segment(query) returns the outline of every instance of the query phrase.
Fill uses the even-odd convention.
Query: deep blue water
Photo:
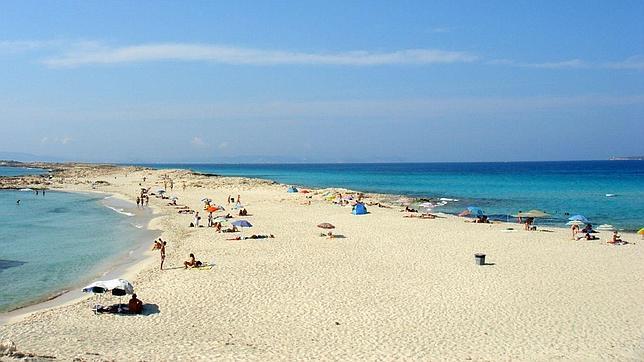
[[[186,168],[199,172],[230,176],[244,176],[274,180],[281,183],[313,187],[341,187],[355,190],[430,198],[450,198],[459,200],[440,207],[435,210],[456,214],[469,205],[476,205],[482,208],[489,214],[501,219],[520,210],[541,209],[551,213],[554,217],[546,222],[562,225],[567,215],[582,214],[596,224],[609,223],[626,230],[636,230],[644,226],[644,161],[567,161],[561,162],[457,163],[340,164],[148,164],[143,166],[158,168]],[[605,197],[614,193],[616,197]]]
[[[0,295],[0,312],[5,311],[50,297],[63,290],[77,287],[81,284],[99,276],[102,271],[109,270],[109,265],[140,243],[146,234],[136,222],[143,222],[138,217],[125,215],[124,211],[101,195],[69,193],[48,191],[45,196],[28,191],[0,190],[0,284],[2,288]],[[120,213],[105,206],[113,206]]]
[[[0,166],[0,176],[13,176],[34,175],[43,174],[48,172],[48,170],[32,168],[10,167]]]

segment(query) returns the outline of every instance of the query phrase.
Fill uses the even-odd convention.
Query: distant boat
[[[611,193],[604,195],[607,197],[614,197],[617,195],[615,194],[609,194]]]

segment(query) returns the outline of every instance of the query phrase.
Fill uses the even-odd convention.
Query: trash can
[[[477,265],[485,265],[485,260],[486,254],[478,253],[476,254],[475,255],[475,261]]]

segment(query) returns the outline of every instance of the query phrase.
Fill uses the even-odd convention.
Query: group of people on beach
[[[139,196],[137,196],[136,201],[137,207],[139,207],[148,206],[149,202],[149,189],[143,188],[142,188],[140,192]]]
[[[596,232],[593,228],[592,224],[588,223],[580,230],[580,225],[576,224],[571,226],[572,240],[585,240],[589,241],[594,240],[599,240],[599,237],[595,236]],[[621,235],[616,231],[613,231],[611,236],[607,243],[615,245],[622,245],[628,243],[621,239]]]

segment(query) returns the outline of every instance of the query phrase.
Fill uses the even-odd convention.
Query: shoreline
[[[132,249],[128,249],[110,256],[109,258],[98,263],[90,271],[92,277],[82,276],[65,288],[54,290],[46,296],[23,303],[19,306],[4,312],[0,312],[0,325],[14,323],[23,319],[29,315],[41,311],[55,309],[62,306],[78,302],[86,297],[86,293],[81,293],[80,288],[91,279],[109,279],[133,277],[153,259],[153,254],[146,253],[151,242],[142,241]],[[154,217],[154,210],[150,208],[149,214],[126,214],[107,204],[107,198],[113,198],[128,204],[135,205],[123,195],[98,191],[79,191],[52,189],[53,192],[72,193],[90,195],[99,195],[104,197],[96,202],[111,212],[122,214],[126,218],[132,217],[143,219],[142,229],[131,223],[133,228],[137,228],[141,234],[148,236],[150,240],[155,240],[162,231],[150,228],[150,224]]]
[[[389,196],[393,198],[404,197],[422,201],[427,200],[437,204],[446,199],[450,200],[447,205],[438,205],[434,211],[456,216],[468,206],[473,205],[483,206],[492,220],[504,222],[515,219],[512,215],[519,211],[536,208],[551,213],[551,217],[540,220],[545,227],[560,227],[564,228],[569,216],[581,213],[589,217],[596,226],[603,223],[612,224],[621,232],[637,232],[640,228],[640,220],[633,217],[624,218],[623,216],[635,214],[626,212],[618,212],[615,206],[608,210],[599,210],[597,215],[588,215],[585,211],[590,213],[597,211],[587,205],[577,206],[563,205],[550,205],[550,209],[541,202],[533,200],[524,201],[522,196],[514,195],[506,197],[490,194],[485,194],[473,196],[462,196],[468,193],[448,192],[413,192],[401,193],[397,191],[389,191],[380,187],[366,188],[347,186],[340,186],[324,181],[316,183],[313,179],[311,184],[296,182],[289,182],[278,180],[282,175],[247,175],[238,173],[236,168],[227,171],[217,170],[213,173],[207,171],[199,171],[200,167],[219,166],[215,164],[187,164],[189,170],[195,174],[256,180],[262,180],[284,185],[292,185],[299,188],[322,189],[341,189],[349,191],[375,195]],[[622,199],[623,194],[616,198],[607,198],[608,196],[615,197],[614,190],[610,189],[603,191],[598,190],[593,195],[595,204],[600,205],[609,200]],[[170,170],[182,164],[139,164],[159,171]],[[484,162],[482,164],[506,164],[508,163]],[[544,163],[570,162],[572,161],[548,161]],[[259,172],[271,172],[261,168]],[[305,166],[319,164],[300,164]],[[521,161],[512,163],[524,164]],[[453,164],[451,163],[437,163],[441,164]],[[336,165],[334,164],[320,164],[324,165]],[[226,164],[220,166],[231,166]],[[251,169],[251,173],[256,171]],[[607,160],[598,160],[603,162]]]

